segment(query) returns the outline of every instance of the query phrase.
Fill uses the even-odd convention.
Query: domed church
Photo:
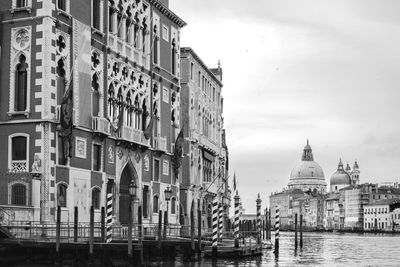
[[[352,171],[348,163],[347,164],[346,169],[344,169],[342,162],[340,158],[337,171],[333,173],[330,179],[330,192],[338,191],[339,190],[350,185],[355,185],[359,184],[359,173],[360,175],[359,167],[357,162],[356,160],[353,166],[353,170]]]
[[[289,189],[300,189],[305,192],[310,190],[313,191],[315,190],[320,193],[326,193],[326,184],[323,171],[319,164],[314,161],[311,145],[310,147],[309,142],[307,139],[307,143],[304,148],[301,160],[292,170],[290,177],[290,180],[288,185]]]

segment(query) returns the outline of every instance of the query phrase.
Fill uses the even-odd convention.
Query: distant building
[[[325,211],[324,215],[325,215],[324,221],[324,225],[326,229],[340,229],[340,207],[339,205],[340,193],[330,193],[326,196],[325,203]]]
[[[283,228],[292,226],[292,201],[304,196],[306,194],[302,190],[298,189],[288,189],[270,196],[270,200],[271,218],[272,223],[276,222],[275,221],[276,207],[279,207],[280,217],[280,223]]]
[[[182,163],[182,178],[180,190],[180,202],[183,212],[184,219],[186,224],[190,224],[190,212],[194,212],[196,228],[198,223],[197,211],[201,210],[202,216],[201,220],[203,228],[212,228],[212,200],[216,195],[224,208],[224,217],[227,222],[230,203],[230,192],[228,186],[228,149],[226,145],[223,114],[222,79],[222,69],[219,64],[215,69],[209,69],[191,47],[180,48],[182,77],[181,84],[181,110],[185,140],[184,145],[185,154]]]
[[[376,203],[368,204],[364,205],[364,230],[368,231],[371,230],[382,230],[387,231],[394,230],[395,222],[398,223],[399,219],[400,199],[385,199],[381,200],[374,202]]]

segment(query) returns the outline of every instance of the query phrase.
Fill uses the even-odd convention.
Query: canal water
[[[207,259],[195,262],[184,262],[178,257],[172,262],[157,262],[147,263],[151,266],[241,266],[319,266],[400,266],[400,235],[382,234],[331,233],[303,233],[303,248],[295,250],[294,245],[294,232],[281,232],[280,247],[279,255],[276,256],[272,250],[265,250],[262,256],[236,260],[221,260],[214,261]]]
[[[331,233],[303,233],[303,248],[295,250],[294,245],[294,232],[281,232],[280,247],[279,255],[275,255],[273,250],[265,250],[262,256],[246,258],[237,260],[231,259],[219,259],[215,261],[208,259],[203,259],[189,262],[184,260],[182,256],[178,255],[172,260],[155,260],[150,259],[143,265],[148,266],[189,266],[193,267],[202,266],[221,266],[225,267],[234,266],[247,266],[251,267],[256,266],[400,266],[400,235],[382,234]],[[52,265],[13,265],[16,266],[54,266]]]

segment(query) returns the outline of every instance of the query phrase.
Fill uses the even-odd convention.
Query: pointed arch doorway
[[[128,215],[128,211],[130,204],[131,201],[129,193],[129,185],[132,179],[137,186],[138,186],[138,178],[137,173],[131,161],[129,161],[124,168],[121,175],[119,193],[119,222],[122,224],[128,224],[129,219]]]

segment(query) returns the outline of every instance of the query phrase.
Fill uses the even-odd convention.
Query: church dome
[[[297,163],[295,167],[293,168],[291,173],[290,180],[297,179],[320,179],[324,180],[324,174],[322,169],[318,163],[314,161],[302,161],[298,163]]]
[[[337,171],[333,173],[330,179],[330,184],[331,186],[336,185],[350,185],[351,183],[351,179],[349,174],[343,169],[343,165],[341,161],[342,160],[340,160]]]
[[[314,161],[312,150],[307,139],[307,143],[304,148],[302,156],[301,161],[295,165],[291,172],[289,184],[288,183],[289,188],[297,188],[306,191],[310,189],[316,189],[321,192],[325,192],[326,184],[323,171],[321,167],[318,163]]]

